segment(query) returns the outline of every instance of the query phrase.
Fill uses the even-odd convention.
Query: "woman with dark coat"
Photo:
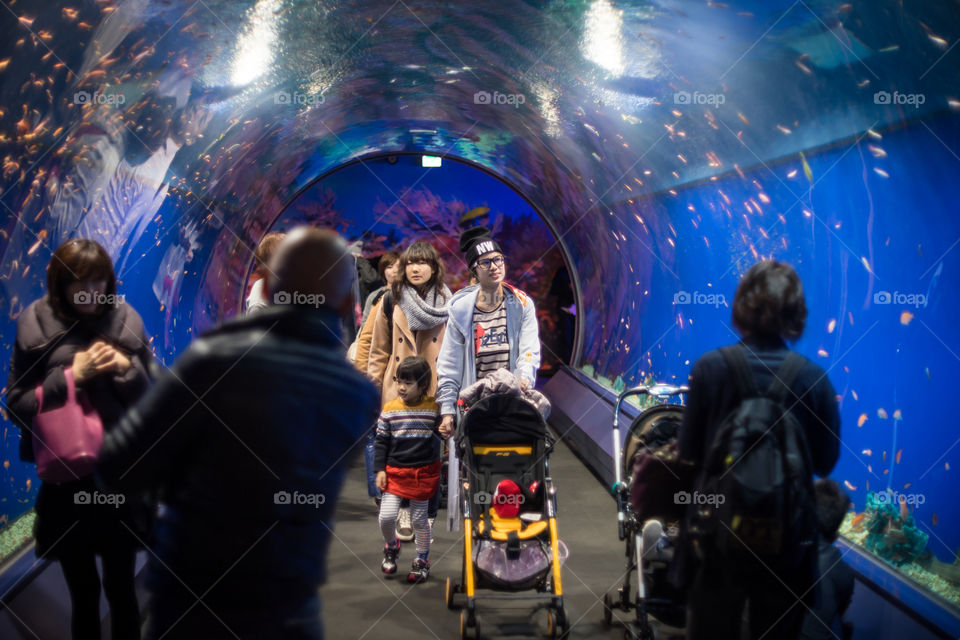
[[[65,405],[67,394],[65,370],[72,369],[78,400],[84,396],[100,416],[106,433],[148,388],[153,360],[140,316],[116,294],[116,281],[110,257],[98,243],[85,239],[68,240],[56,250],[47,268],[47,295],[29,305],[19,317],[7,389],[7,407],[11,419],[21,429],[20,456],[23,461],[35,462],[31,425],[39,410],[34,390],[41,385],[44,412]],[[104,591],[110,605],[112,639],[140,638],[139,608],[134,589],[134,561],[139,539],[143,539],[143,519],[133,496],[100,491],[91,474],[58,484],[41,482],[35,506],[36,516],[34,532],[37,556],[59,560],[70,593],[72,608],[71,628],[74,640],[100,638],[99,598],[101,581],[94,555],[101,555]]]

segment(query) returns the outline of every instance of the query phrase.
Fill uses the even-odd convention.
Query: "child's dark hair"
[[[414,381],[418,386],[421,391],[425,394],[430,385],[432,376],[432,371],[426,359],[420,356],[411,356],[404,359],[397,368],[396,374],[397,380],[401,379]]]
[[[837,482],[829,478],[820,478],[815,482],[814,487],[816,499],[816,507],[817,523],[820,534],[824,540],[831,543],[836,540],[838,530],[845,517],[851,503],[850,499]]]

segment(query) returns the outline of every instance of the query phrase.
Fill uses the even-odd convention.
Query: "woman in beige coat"
[[[398,397],[395,373],[400,361],[409,356],[423,356],[431,366],[432,376],[428,395],[435,396],[437,384],[436,364],[447,320],[447,306],[452,294],[444,283],[445,269],[436,250],[427,242],[419,241],[411,245],[401,257],[400,266],[403,280],[392,285],[390,293],[393,309],[390,319],[385,315],[384,308],[389,308],[388,301],[382,298],[375,318],[366,373],[382,390],[382,406]]]
[[[431,379],[427,396],[434,396],[437,388],[436,365],[446,324],[451,293],[444,283],[445,269],[435,248],[423,241],[417,241],[407,248],[400,260],[400,271],[403,275],[402,281],[394,283],[371,314],[375,313],[373,332],[366,373],[382,390],[382,406],[398,397],[396,371],[400,363],[408,356],[422,356],[431,366]],[[405,541],[413,540],[413,534],[408,505],[402,504],[397,527],[397,537]],[[432,530],[438,507],[440,488],[428,504],[428,516]],[[388,315],[384,312],[392,306],[392,312]]]
[[[378,264],[378,271],[381,278],[386,284],[369,295],[364,305],[362,325],[355,344],[354,364],[358,371],[366,374],[372,340],[374,322],[379,311],[381,302],[386,293],[394,282],[402,281],[403,277],[400,267],[400,254],[394,251],[388,251],[380,257]]]

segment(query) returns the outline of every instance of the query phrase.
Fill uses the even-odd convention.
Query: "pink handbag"
[[[63,370],[67,386],[67,401],[62,407],[44,412],[42,406],[43,398],[42,383],[35,390],[38,406],[38,412],[33,421],[33,447],[39,478],[45,482],[61,483],[78,479],[92,473],[103,438],[103,424],[96,411],[84,396],[78,403],[72,367]]]

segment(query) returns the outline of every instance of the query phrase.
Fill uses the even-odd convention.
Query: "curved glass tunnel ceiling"
[[[949,108],[958,68],[948,46],[957,31],[956,15],[944,3],[907,11],[895,2],[824,3],[746,2],[712,6],[689,2],[443,3],[232,1],[195,3],[133,1],[87,3],[18,2],[5,13],[2,77],[4,141],[7,148],[2,200],[28,227],[21,246],[45,228],[50,245],[76,231],[109,234],[115,257],[130,251],[161,209],[168,223],[198,215],[198,202],[245,244],[299,190],[320,174],[352,158],[379,151],[416,150],[455,155],[485,166],[521,187],[565,235],[562,242],[589,254],[590,244],[580,242],[600,229],[630,234],[636,220],[598,221],[612,204],[847,139]],[[137,195],[136,211],[114,212],[96,202],[117,170],[132,179],[188,195],[187,203],[173,208],[156,192]],[[84,167],[59,173],[73,189],[69,201],[44,202],[54,167],[72,163]]]
[[[960,149],[957,9],[952,3],[849,2],[471,2],[107,1],[68,3],[22,0],[0,8],[0,205],[5,223],[0,234],[4,353],[9,355],[16,314],[40,293],[52,247],[74,234],[94,237],[108,248],[120,271],[124,291],[155,335],[175,333],[184,339],[153,342],[167,363],[193,334],[236,312],[258,240],[292,200],[320,177],[353,160],[401,151],[450,156],[481,166],[513,186],[545,217],[573,270],[583,350],[577,362],[612,384],[685,378],[694,359],[706,349],[733,340],[727,303],[740,273],[757,258],[773,255],[796,263],[808,289],[809,329],[797,348],[828,368],[841,400],[846,435],[838,472],[862,507],[864,490],[888,486],[949,487],[960,449],[950,428],[958,408],[948,381],[960,378],[956,301],[960,224],[955,217]],[[924,517],[933,549],[943,560],[960,541],[960,516],[948,497],[930,494]],[[30,468],[13,464],[9,500],[26,509],[35,493]],[[897,301],[925,296],[924,306],[884,305],[884,292]],[[7,429],[7,458],[16,460],[15,436]],[[921,440],[906,434],[920,422],[928,429]]]

